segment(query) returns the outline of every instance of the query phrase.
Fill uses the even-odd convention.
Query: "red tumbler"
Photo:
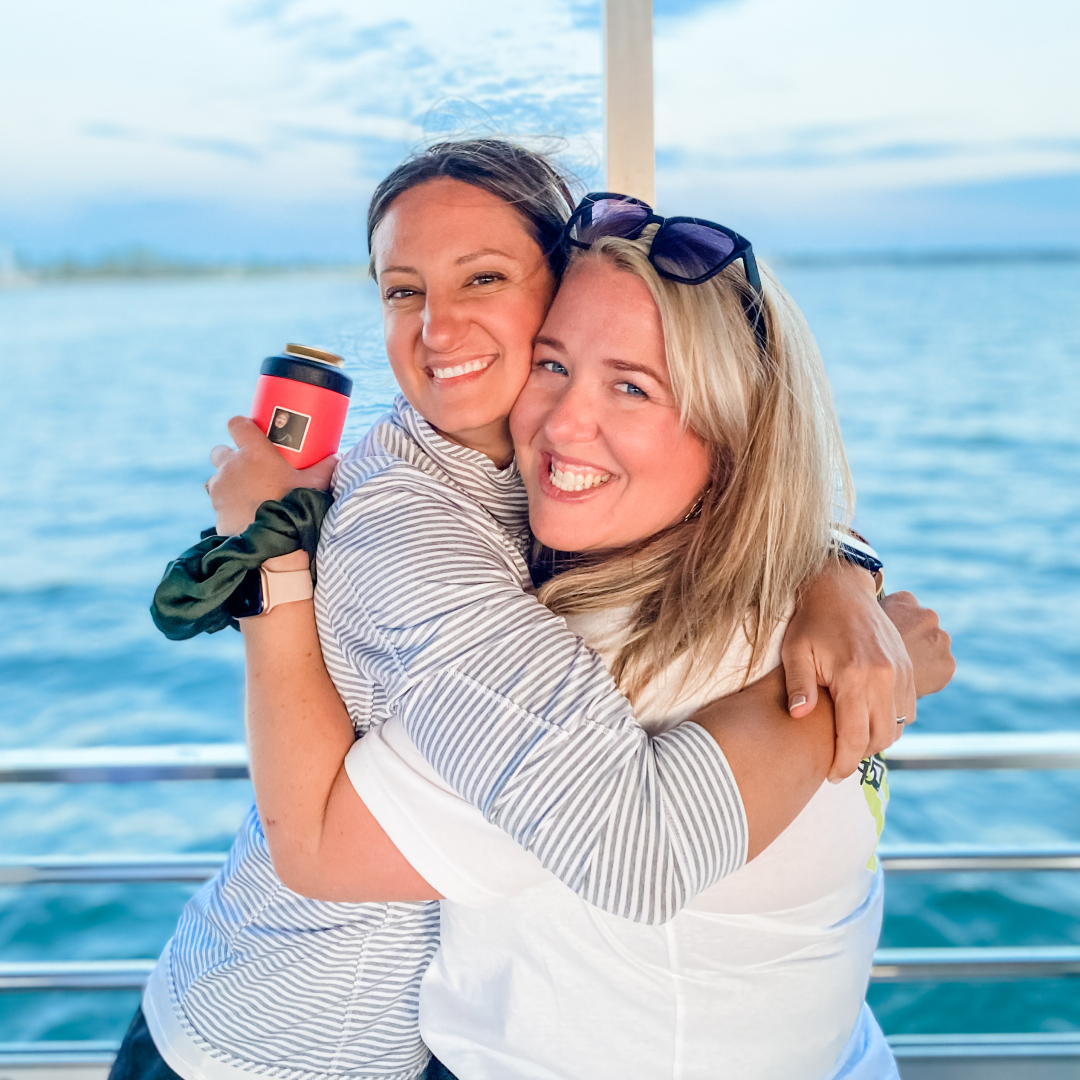
[[[300,345],[288,344],[283,354],[267,357],[262,364],[250,415],[293,468],[304,469],[338,450],[347,412],[353,381],[340,370],[345,361],[337,355]]]

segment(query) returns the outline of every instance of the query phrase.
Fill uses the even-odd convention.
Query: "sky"
[[[0,0],[0,244],[27,260],[94,258],[135,245],[189,260],[364,261],[363,212],[374,184],[411,150],[442,134],[511,134],[553,151],[591,187],[603,184],[600,4],[591,0],[414,0],[407,6],[348,0]],[[655,0],[657,199],[659,212],[702,215],[738,228],[766,252],[1080,249],[1080,6],[1072,0],[904,0]]]

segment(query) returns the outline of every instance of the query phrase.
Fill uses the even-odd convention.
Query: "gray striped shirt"
[[[687,723],[651,740],[641,729],[602,661],[529,593],[527,504],[516,468],[498,471],[486,456],[445,441],[400,397],[392,413],[343,459],[335,478],[335,502],[324,524],[317,560],[316,614],[326,665],[349,711],[357,736],[397,714],[419,749],[446,781],[583,898],[613,914],[650,924],[668,920],[693,896],[744,863],[747,825],[734,781],[717,745],[699,726]],[[294,1080],[332,1076],[408,1080],[422,1072],[427,1056],[416,1027],[419,981],[437,946],[438,906],[432,903],[331,904],[298,898],[275,878],[257,816],[251,813],[223,872],[188,904],[158,975],[184,1036],[221,1067]],[[190,1080],[196,1076],[179,1052],[165,1059]],[[160,1050],[169,1036],[147,1015]]]

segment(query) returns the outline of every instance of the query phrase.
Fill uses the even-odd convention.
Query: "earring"
[[[690,521],[699,517],[702,509],[705,496],[709,489],[708,485],[701,493],[686,515],[682,519],[684,523]]]

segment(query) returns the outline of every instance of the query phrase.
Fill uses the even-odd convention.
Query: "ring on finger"
[[[902,725],[906,725],[907,721],[906,715],[896,718],[896,723]]]

